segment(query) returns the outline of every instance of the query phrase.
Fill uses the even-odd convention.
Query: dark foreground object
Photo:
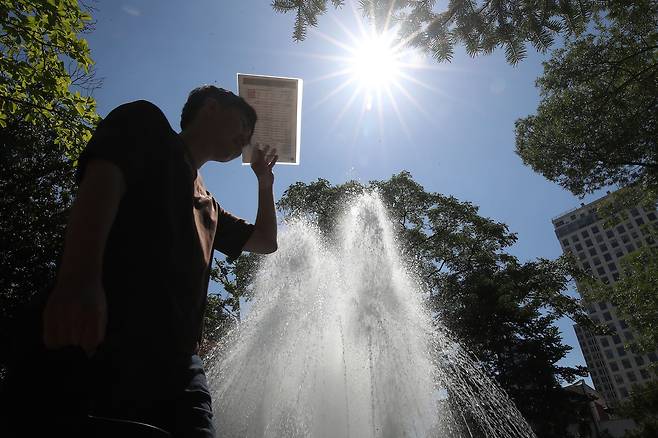
[[[190,437],[209,438],[214,437],[211,402],[201,361],[198,356],[163,357],[153,353],[136,352],[108,353],[101,350],[90,359],[77,347],[51,351],[42,349],[25,357],[14,366],[0,392],[0,434],[3,438],[16,437],[152,437]]]
[[[164,430],[148,424],[123,420],[89,416],[86,429],[87,431],[87,436],[99,438],[122,437],[159,438],[167,438],[172,436]]]

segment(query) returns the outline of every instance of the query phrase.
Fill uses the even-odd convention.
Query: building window
[[[616,240],[611,240],[610,243],[610,245],[614,248],[618,247],[619,244],[618,243]]]
[[[560,220],[558,221],[557,221],[555,225],[556,227],[560,227],[560,226],[564,225],[564,221]]]
[[[607,337],[600,337],[600,342],[603,347],[608,347],[610,345],[609,341]]]
[[[635,221],[638,226],[640,226],[644,225],[645,222],[644,221],[642,218],[637,218]]]
[[[643,379],[647,380],[651,379],[650,373],[645,369],[641,369],[640,372],[641,375]]]
[[[632,382],[636,382],[637,380],[637,378],[634,372],[632,371],[628,371],[627,374],[628,379]]]
[[[622,359],[622,364],[625,369],[630,369],[633,367],[628,359]]]
[[[612,256],[608,253],[606,253],[604,254],[603,255],[605,261],[610,261],[612,260]]]
[[[657,357],[655,352],[652,352],[648,354],[648,359],[652,362],[658,362],[658,357]]]
[[[587,230],[583,230],[581,234],[583,238],[585,238],[589,237],[589,234]]]
[[[579,243],[575,245],[575,250],[577,251],[581,251],[583,248],[581,244]]]
[[[619,389],[620,393],[621,394],[623,398],[625,398],[629,396],[628,390],[624,387],[620,387]]]
[[[595,256],[597,253],[595,248],[590,248],[588,251],[590,255],[591,256]]]
[[[581,252],[581,253],[578,254],[578,257],[581,261],[586,259],[586,255],[585,254]]]
[[[606,310],[608,307],[607,303],[604,301],[600,301],[602,302],[598,302],[598,307],[599,305],[600,310]]]
[[[624,382],[623,377],[621,375],[617,374],[615,374],[614,377],[615,382],[618,384],[623,384]]]
[[[633,335],[630,331],[626,331],[625,333],[624,331],[624,335],[627,341],[632,341],[634,340],[634,336]]]
[[[578,235],[573,235],[572,238],[572,242],[574,242],[574,243],[578,241],[579,241],[579,239]]]
[[[614,234],[612,230],[607,230],[606,232],[606,236],[609,238],[613,238],[614,236]]]
[[[614,281],[618,281],[620,278],[620,276],[618,272],[614,272],[616,273],[613,273],[613,277]]]
[[[589,313],[595,313],[596,311],[595,307],[593,305],[589,304],[587,304],[586,307]]]
[[[609,365],[613,372],[614,371],[619,371],[619,368],[617,362],[613,361],[608,363],[610,364]]]
[[[602,276],[605,275],[605,271],[602,267],[598,267],[597,270],[598,275]]]
[[[633,239],[637,239],[639,237],[638,233],[634,230],[631,231],[631,236]]]
[[[634,245],[633,244],[630,244],[626,245],[626,250],[630,253],[634,251],[635,249]]]
[[[600,243],[603,242],[603,238],[601,234],[597,234],[595,237],[595,240]]]
[[[587,239],[585,240],[585,244],[588,248],[589,247],[593,246],[593,241],[592,243],[591,239]]]
[[[611,271],[617,271],[617,268],[615,263],[609,263],[608,265],[608,269]]]
[[[599,245],[599,250],[602,252],[606,252],[608,250],[607,245],[603,244]]]
[[[615,334],[613,335],[612,336],[613,342],[616,344],[621,344],[621,339],[619,335]]]
[[[635,356],[635,360],[638,366],[640,366],[644,365],[645,361],[644,360],[641,356]]]
[[[617,251],[616,254],[615,254],[618,259],[624,256],[623,251],[619,250],[621,251]]]
[[[626,355],[626,351],[624,347],[622,346],[618,346],[617,349],[618,356],[622,357]]]
[[[640,213],[639,212],[637,208],[631,208],[630,211],[633,216],[639,216]]]
[[[613,359],[614,357],[613,351],[608,349],[604,351],[605,355],[608,359]]]
[[[592,260],[594,264],[595,265],[597,266],[601,264],[601,262],[600,258],[596,257],[595,256]]]
[[[622,329],[624,329],[628,328],[628,326],[625,320],[621,319],[620,321],[619,319],[619,324]]]
[[[612,317],[610,313],[608,312],[604,312],[603,315],[605,321],[611,321],[612,319]]]
[[[620,234],[624,233],[626,230],[623,224],[621,224],[616,227],[617,232]]]
[[[630,241],[630,237],[629,239],[628,235],[625,234],[621,236],[622,242],[624,243],[628,243]]]
[[[650,221],[655,221],[656,219],[656,214],[653,212],[652,212],[648,214],[647,217]]]
[[[583,263],[582,261],[582,266],[584,270],[588,271],[590,270],[590,266],[589,262],[585,261]]]
[[[600,231],[598,227],[599,226],[594,225],[591,227],[591,231],[595,234],[599,233]]]

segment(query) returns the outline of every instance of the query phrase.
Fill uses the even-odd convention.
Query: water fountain
[[[247,319],[216,348],[208,362],[208,377],[213,395],[218,434],[227,437],[343,437],[366,438],[431,437],[535,437],[530,428],[504,393],[478,367],[470,355],[453,340],[444,328],[436,326],[422,304],[420,287],[401,263],[394,236],[383,206],[375,194],[364,194],[353,201],[340,224],[337,238],[328,241],[314,226],[300,221],[290,223],[280,237],[278,252],[268,257],[255,277],[253,303]]]

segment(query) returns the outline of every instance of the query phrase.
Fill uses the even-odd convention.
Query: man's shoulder
[[[160,108],[151,102],[146,100],[138,100],[126,103],[115,108],[107,115],[106,119],[120,119],[131,124],[146,124],[165,128],[172,129],[165,115]]]

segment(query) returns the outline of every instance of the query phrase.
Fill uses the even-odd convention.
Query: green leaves
[[[544,64],[544,72],[537,82],[542,98],[535,114],[516,121],[516,153],[534,170],[580,197],[610,185],[639,185],[650,191],[658,187],[658,74],[658,4],[647,0],[625,4],[611,3],[606,20],[600,20],[594,33],[569,38],[564,48],[555,50],[551,59]]]
[[[0,59],[0,125],[4,126],[10,117],[34,123],[38,120],[48,120],[56,135],[55,144],[64,148],[74,158],[91,136],[91,131],[98,120],[93,97],[81,95],[80,91],[88,91],[98,84],[90,72],[92,63],[87,42],[77,36],[88,28],[91,18],[89,14],[81,10],[76,0],[64,0],[40,2],[25,0],[0,0],[0,18],[2,55]]]
[[[606,301],[614,304],[619,318],[625,320],[634,330],[636,337],[629,345],[634,351],[649,352],[654,351],[658,342],[658,289],[658,247],[645,246],[625,256],[620,263],[620,279],[611,285],[603,283],[590,274],[582,273],[579,280],[583,287],[585,299],[591,302]]]
[[[56,135],[47,122],[30,123],[6,119],[6,124],[0,131],[0,239],[0,347],[0,382],[3,377],[3,370],[11,358],[7,356],[11,353],[10,345],[24,346],[33,341],[25,330],[16,330],[15,324],[37,294],[52,286],[56,273],[56,268],[63,244],[65,228],[75,189],[74,165],[54,143]]]
[[[511,1],[451,1],[441,5],[444,9],[436,11],[434,0],[411,1],[407,0],[360,0],[360,7],[365,17],[380,31],[385,27],[399,26],[400,40],[427,53],[440,62],[452,60],[455,45],[463,44],[470,57],[491,53],[497,48],[502,48],[509,63],[514,65],[526,57],[528,43],[541,53],[551,46],[556,35],[560,33],[579,34],[584,30],[592,15],[608,3],[595,0],[578,1],[564,0],[560,2],[535,0]],[[297,42],[305,39],[307,26],[317,26],[317,17],[326,12],[328,0],[273,0],[272,7],[278,13],[294,12],[296,16],[293,38]],[[333,7],[342,7],[343,1],[332,0]]]

